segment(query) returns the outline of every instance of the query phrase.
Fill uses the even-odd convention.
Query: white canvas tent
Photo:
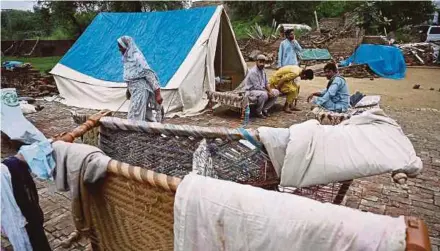
[[[196,113],[206,107],[207,101],[205,91],[215,91],[215,76],[227,76],[232,77],[232,90],[244,79],[247,69],[246,64],[240,51],[228,17],[222,6],[216,6],[183,10],[162,12],[140,13],[102,13],[98,15],[72,47],[51,72],[54,76],[57,86],[65,104],[84,108],[117,110],[125,99],[126,85],[122,79],[122,65],[120,52],[117,47],[117,38],[124,35],[132,36],[143,53],[152,69],[157,73],[161,84],[161,88],[166,113],[178,112],[182,115],[188,115]],[[128,111],[128,101],[119,111]]]

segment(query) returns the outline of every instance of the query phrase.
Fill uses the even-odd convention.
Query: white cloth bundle
[[[317,120],[310,120],[300,124],[293,125],[288,129],[282,129],[263,127],[258,129],[261,140],[266,148],[277,173],[281,179],[281,186],[300,187],[348,180],[400,170],[411,176],[419,173],[423,166],[421,159],[417,157],[412,144],[395,121],[385,115],[381,109],[372,109],[349,119],[336,126],[326,125],[320,125]]]
[[[368,213],[345,207],[321,202],[294,195],[265,190],[247,185],[191,174],[186,176],[180,184],[177,191],[174,204],[174,251],[184,251],[188,250],[197,251],[223,250],[228,251],[253,250],[257,251],[276,250],[297,250],[308,251],[323,250],[330,251],[359,250],[392,251],[405,250],[406,227],[403,216],[396,218]]]
[[[26,144],[31,144],[35,142],[41,142],[47,140],[45,136],[30,122],[24,117],[20,105],[15,88],[5,88],[1,90],[1,131],[5,133],[12,140],[17,140],[22,142]]]

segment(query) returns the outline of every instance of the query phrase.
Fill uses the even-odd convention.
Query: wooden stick
[[[60,140],[67,142],[72,142],[77,138],[82,136],[88,131],[92,128],[96,127],[99,125],[99,121],[102,117],[107,116],[112,114],[113,113],[109,110],[103,110],[89,117],[86,122],[77,127],[72,131],[67,133],[63,133],[56,135],[52,138],[54,142],[55,141]]]
[[[317,13],[318,12],[314,11],[315,20],[317,27],[317,31],[320,32],[320,28],[318,19],[317,14]]]

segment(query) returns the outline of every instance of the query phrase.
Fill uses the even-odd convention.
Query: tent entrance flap
[[[242,56],[236,43],[235,37],[229,23],[229,20],[225,12],[222,12],[220,25],[219,30],[219,34],[217,42],[216,52],[214,61],[215,75],[217,77],[221,77],[225,79],[229,79],[231,81],[225,81],[225,83],[216,85],[216,91],[230,91],[235,89],[241,83],[245,76],[245,70],[243,69],[243,65],[241,61]]]

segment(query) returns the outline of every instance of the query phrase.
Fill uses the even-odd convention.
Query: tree
[[[352,12],[354,9],[362,4],[362,2],[356,1],[322,1],[324,2],[320,2],[316,9],[317,12],[319,17],[331,18],[335,17],[339,17],[345,13],[350,12]]]
[[[143,1],[68,1],[39,1],[38,6],[41,11],[49,12],[51,17],[50,19],[53,25],[57,27],[57,29],[62,29],[74,37],[78,37],[85,29],[99,12],[146,12],[160,10],[167,10],[184,8],[184,1],[157,1],[153,2]]]
[[[13,10],[1,10],[1,30],[2,40],[20,40],[28,38],[38,37],[45,34],[45,30],[43,29],[42,20],[40,19],[40,15],[29,11]]]
[[[244,2],[228,2],[228,6],[231,8],[233,18],[239,17],[240,19],[249,20],[255,19],[257,17],[266,24],[270,24],[274,18],[279,23],[312,23],[314,18],[313,12],[319,4],[321,2],[310,1],[312,2],[299,2],[277,1],[262,1],[248,2],[242,1]]]
[[[359,24],[363,26],[368,32],[379,33],[385,28],[389,31],[394,31],[409,25],[417,25],[427,21],[435,10],[435,5],[431,2],[426,1],[416,2],[388,1],[381,1],[377,2],[373,1],[365,1],[353,11],[359,16]]]
[[[383,16],[389,19],[391,19],[390,24],[390,30],[396,30],[403,27],[407,25],[417,25],[422,23],[428,20],[435,11],[435,4],[431,1],[419,1],[415,2],[405,1],[382,1],[376,3]]]

